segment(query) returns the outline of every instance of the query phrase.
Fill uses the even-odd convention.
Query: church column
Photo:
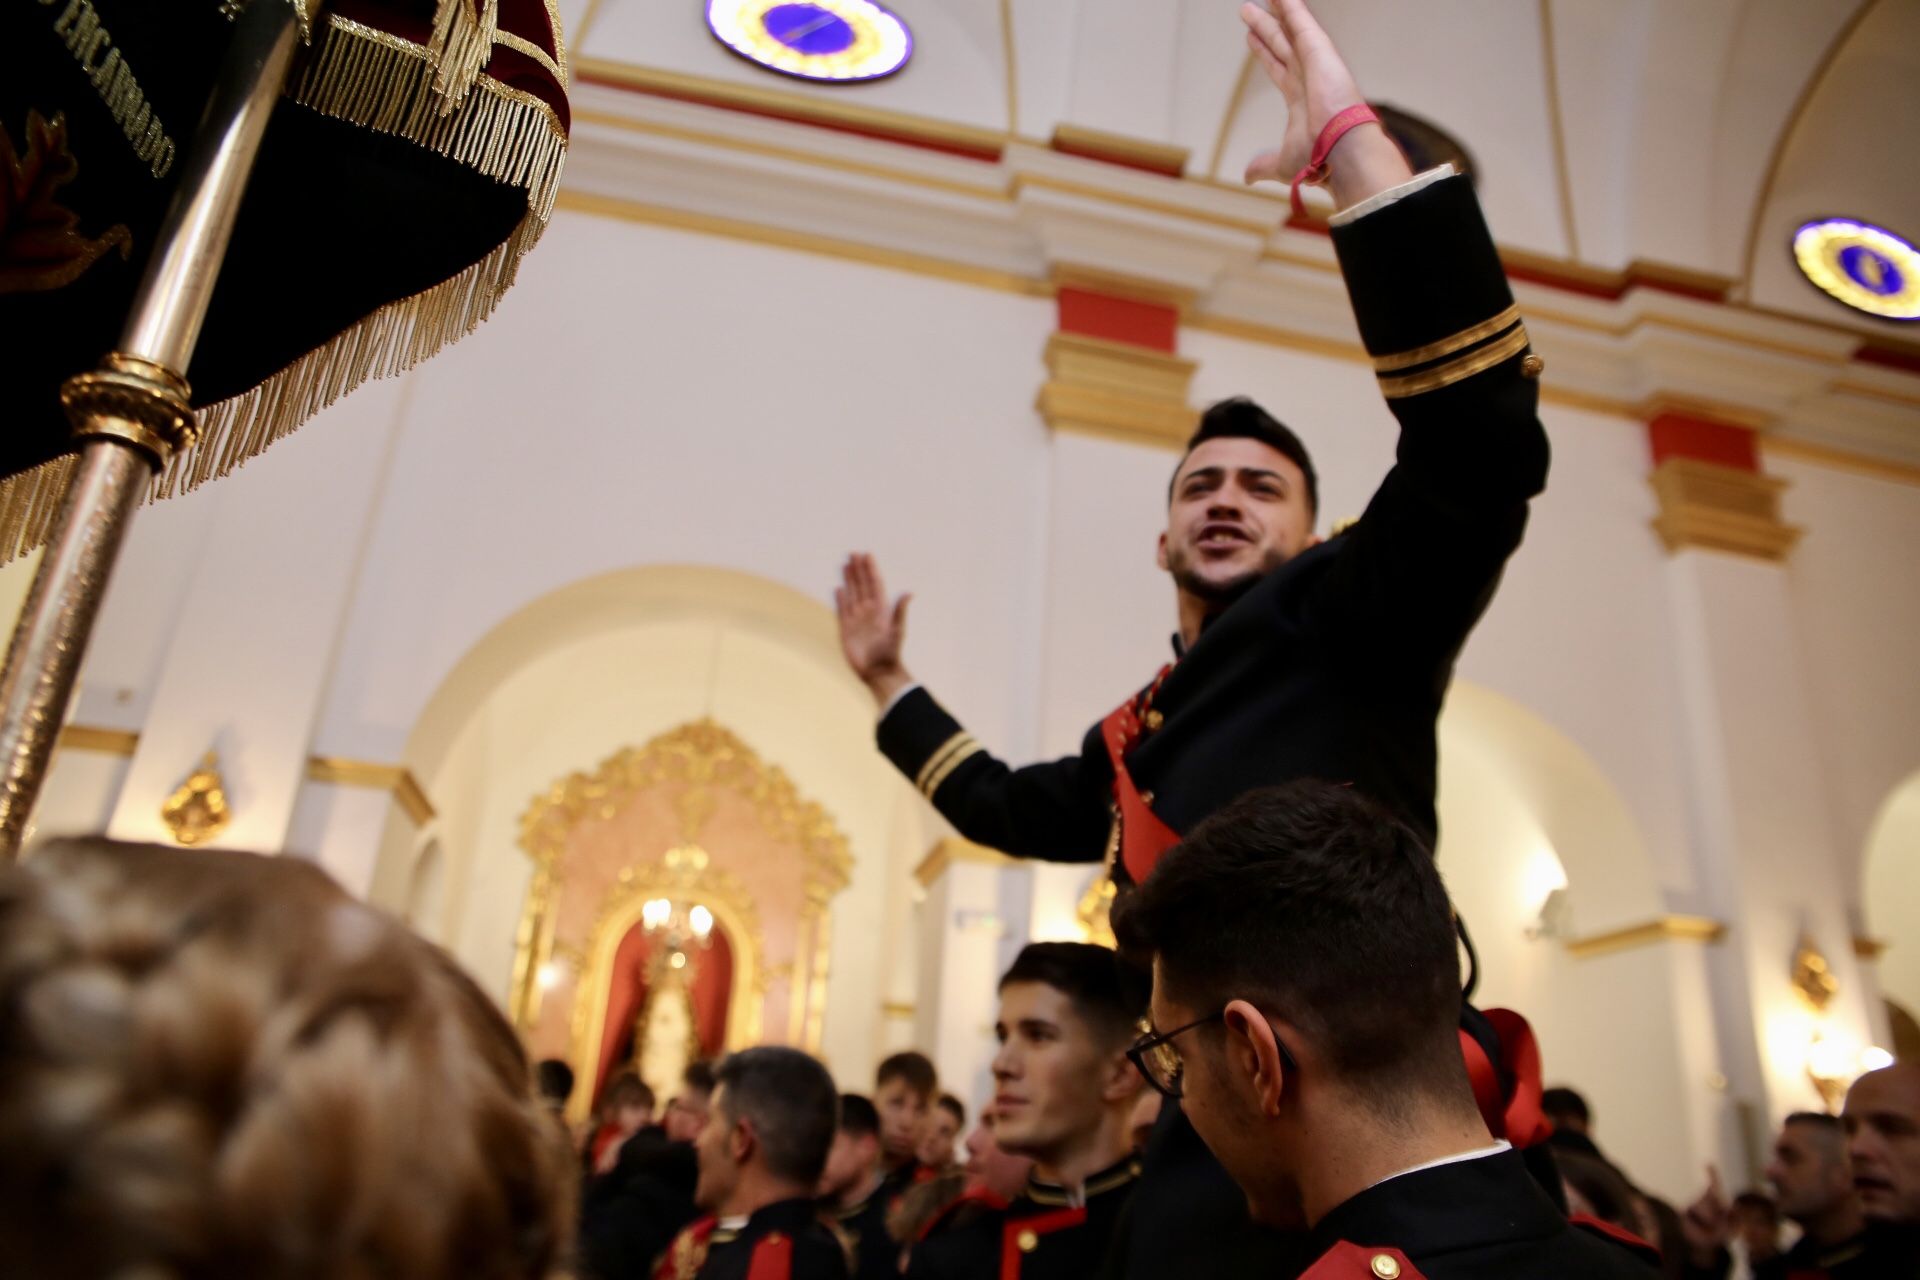
[[[1786,482],[1761,471],[1755,423],[1679,405],[1658,405],[1649,416],[1650,481],[1660,504],[1653,526],[1670,553],[1667,571],[1678,695],[1682,699],[1698,905],[1729,925],[1724,944],[1704,952],[1720,1066],[1733,1105],[1722,1119],[1718,1143],[1724,1158],[1749,1160],[1785,1112],[1825,1105],[1808,1070],[1852,1071],[1869,1040],[1868,991],[1851,950],[1846,902],[1817,751],[1799,629],[1785,564],[1802,531],[1784,523],[1778,507]]]
[[[932,1058],[942,1074],[943,1086],[968,1102],[972,1113],[992,1094],[991,1062],[997,1048],[993,1030],[998,1005],[997,980],[1023,941],[1028,908],[1026,877],[1012,858],[956,836],[941,839],[915,869],[914,877],[923,894],[918,904],[919,980],[913,1044]]]

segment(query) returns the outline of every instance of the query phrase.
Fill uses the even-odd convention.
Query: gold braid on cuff
[[[915,787],[931,801],[940,786],[963,761],[983,750],[971,735],[963,731],[955,734],[933,752],[916,776]]]
[[[1390,400],[1404,398],[1440,389],[1484,371],[1528,350],[1529,339],[1516,307],[1510,306],[1498,315],[1434,343],[1392,355],[1376,357],[1374,363],[1383,394]],[[1522,371],[1525,377],[1537,377],[1544,364],[1535,357],[1529,357]]]

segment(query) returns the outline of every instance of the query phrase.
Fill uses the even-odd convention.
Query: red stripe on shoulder
[[[1390,1247],[1361,1245],[1343,1241],[1332,1247],[1301,1275],[1300,1280],[1426,1280],[1403,1251]]]
[[[1000,1280],[1018,1280],[1022,1272],[1022,1259],[1037,1248],[1041,1238],[1048,1234],[1083,1223],[1087,1217],[1085,1207],[1074,1207],[1021,1218],[1010,1218],[1003,1224]]]
[[[794,1242],[791,1237],[781,1232],[771,1232],[756,1243],[748,1265],[747,1280],[791,1280]]]
[[[1584,1214],[1571,1215],[1569,1220],[1572,1225],[1625,1247],[1648,1261],[1658,1265],[1663,1258],[1657,1247],[1635,1234],[1615,1224]]]

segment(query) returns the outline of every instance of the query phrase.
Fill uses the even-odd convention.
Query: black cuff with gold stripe
[[[1348,286],[1363,343],[1372,358],[1383,393],[1390,401],[1440,389],[1522,356],[1521,373],[1537,377],[1542,363],[1528,352],[1528,337],[1469,179],[1448,176],[1331,232]]]
[[[956,767],[983,749],[926,690],[917,687],[900,698],[878,725],[876,738],[881,751],[930,801]]]

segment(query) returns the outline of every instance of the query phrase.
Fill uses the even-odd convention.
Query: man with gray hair
[[[699,1168],[695,1199],[705,1215],[675,1237],[654,1275],[659,1280],[848,1280],[847,1258],[838,1240],[820,1219],[814,1199],[838,1123],[838,1093],[826,1069],[809,1055],[789,1047],[763,1046],[731,1054],[718,1069],[708,1119],[695,1144]]]

